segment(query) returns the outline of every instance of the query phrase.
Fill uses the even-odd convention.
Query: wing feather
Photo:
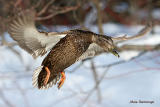
[[[14,19],[12,21],[10,24],[9,29],[9,33],[14,40],[18,42],[19,46],[25,50],[29,53],[35,58],[43,55],[48,51],[62,38],[66,36],[66,33],[62,33],[52,32],[49,33],[45,32],[40,32],[36,29],[35,24],[35,11],[31,11],[31,10],[29,11],[25,11],[23,12],[18,16]]]

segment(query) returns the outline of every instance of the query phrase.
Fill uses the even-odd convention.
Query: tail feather
[[[47,75],[45,71],[44,70],[44,66],[41,66],[39,67],[35,70],[33,75],[32,80],[33,87],[37,87],[39,89],[47,89],[53,86],[53,85],[57,85],[56,84],[60,79],[60,74],[52,76],[52,73],[50,79],[49,80],[51,81],[48,81],[47,85],[44,85],[44,79],[46,76]]]
[[[38,76],[41,71],[43,67],[44,66],[39,66],[34,72],[32,78],[32,83],[33,87],[38,87]]]

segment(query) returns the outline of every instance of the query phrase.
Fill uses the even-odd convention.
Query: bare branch
[[[24,99],[25,104],[23,104],[27,107],[29,107],[29,103],[27,98],[26,95],[25,91],[26,93],[26,91],[22,89],[18,83],[16,82],[18,81],[14,81],[15,84],[17,88],[20,92]]]
[[[1,98],[8,107],[14,107],[14,105],[10,103],[6,97],[5,96],[2,89],[0,89],[0,96]]]
[[[91,60],[91,69],[92,69],[95,82],[95,84],[97,92],[98,101],[100,104],[101,100],[101,91],[99,87],[99,85],[97,85],[98,81],[98,77],[95,65],[94,64],[93,60]]]
[[[156,45],[124,45],[121,47],[117,48],[119,52],[120,51],[130,51],[128,50],[137,51],[149,51],[160,50],[160,44]]]
[[[54,106],[60,103],[64,100],[65,100],[65,101],[70,99],[78,95],[78,93],[73,93],[67,96],[63,97],[62,98],[55,101],[51,104],[50,105],[49,107],[53,107],[54,104]]]
[[[72,71],[67,71],[71,73],[72,73],[79,69],[83,64],[83,62],[80,63],[80,64],[75,67]]]
[[[5,41],[6,42],[2,41],[1,45],[12,47],[18,44],[15,42],[13,42],[9,43]]]
[[[52,3],[56,0],[52,0],[48,2],[41,11],[37,13],[37,16],[39,16],[45,13],[47,9],[48,9],[51,4],[52,6]]]
[[[3,33],[1,37],[2,38],[0,46],[7,46],[7,48],[9,48],[14,54],[15,52],[15,56],[16,54],[20,59],[22,62],[22,58],[19,52],[13,48],[16,44],[17,46],[17,43],[15,42],[9,43],[5,40],[4,35]]]
[[[21,5],[22,0],[17,0],[14,5],[14,7],[17,7],[20,3]]]
[[[100,5],[100,1],[98,0],[92,0],[96,7],[97,11],[97,20],[99,31],[100,35],[101,34],[105,33],[103,32],[102,19],[101,9]]]
[[[121,61],[117,62],[110,64],[106,66],[106,69],[101,76],[99,80],[98,80],[96,85],[90,90],[88,94],[84,100],[83,104],[79,107],[83,107],[91,96],[97,87],[97,85],[98,87],[103,80],[104,80],[107,73],[110,68],[111,67],[121,64],[127,62],[125,61]]]
[[[39,0],[36,5],[33,6],[34,9],[38,7],[39,7],[43,0]]]
[[[151,31],[152,27],[152,24],[150,23],[148,24],[147,24],[145,28],[141,30],[138,34],[130,37],[125,36],[127,35],[120,37],[113,37],[112,40],[115,41],[119,41],[119,42],[133,39],[138,38],[143,36],[150,31]]]
[[[36,20],[46,20],[51,18],[59,14],[61,14],[71,11],[76,10],[79,6],[80,5],[75,5],[77,6],[65,7],[59,11],[57,11],[48,15],[48,16],[41,17],[37,17]]]

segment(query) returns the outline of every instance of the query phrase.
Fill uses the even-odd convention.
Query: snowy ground
[[[47,90],[39,90],[32,87],[32,74],[34,69],[40,65],[43,58],[38,58],[37,60],[33,60],[31,56],[17,46],[15,48],[21,53],[22,59],[17,56],[6,47],[0,47],[0,103],[0,107],[12,106],[21,107],[81,107],[82,105],[85,107],[131,107],[158,107],[160,104],[160,67],[159,68],[160,60],[160,52],[149,52],[138,58],[131,61],[128,61],[131,57],[137,56],[140,53],[133,51],[120,53],[121,58],[117,58],[110,54],[103,54],[92,59],[97,67],[98,77],[101,77],[105,71],[107,72],[103,80],[100,84],[101,94],[102,100],[99,104],[97,101],[97,95],[95,90],[86,102],[85,101],[87,96],[91,91],[95,85],[93,74],[90,68],[91,62],[87,61],[79,68],[73,73],[67,72],[66,73],[67,78],[63,87],[59,90],[54,86]],[[106,35],[113,36],[117,36],[125,34],[130,35],[136,34],[144,26],[137,26],[129,27],[118,25],[113,24],[105,24],[103,28]],[[150,44],[154,45],[160,43],[160,27],[156,26],[154,29],[155,31],[155,35],[149,34],[142,38],[137,40],[128,41],[124,44]],[[107,70],[107,68],[102,66],[119,61],[123,61],[124,60],[129,62],[122,63]],[[154,104],[147,103],[143,104],[141,103],[130,103],[131,100],[137,101],[141,100],[148,101],[154,101]],[[79,62],[67,69],[67,71],[71,71],[81,63]],[[91,30],[97,33],[97,28],[92,26]],[[12,41],[8,35],[7,40]],[[63,29],[67,30],[66,28]]]

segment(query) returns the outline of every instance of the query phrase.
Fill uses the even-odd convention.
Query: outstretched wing
[[[9,33],[14,40],[18,42],[19,46],[25,50],[29,53],[35,58],[39,56],[42,56],[48,51],[62,38],[66,36],[66,34],[65,33],[49,32],[51,33],[44,32],[40,32],[36,29],[35,24],[35,12],[30,10],[31,11],[25,11],[21,13],[21,14],[11,21],[10,25],[9,26]]]
[[[102,48],[98,45],[94,43],[90,44],[90,45],[86,51],[86,52],[81,55],[77,60],[78,61],[88,58],[96,56],[98,53],[104,51],[103,48]]]

